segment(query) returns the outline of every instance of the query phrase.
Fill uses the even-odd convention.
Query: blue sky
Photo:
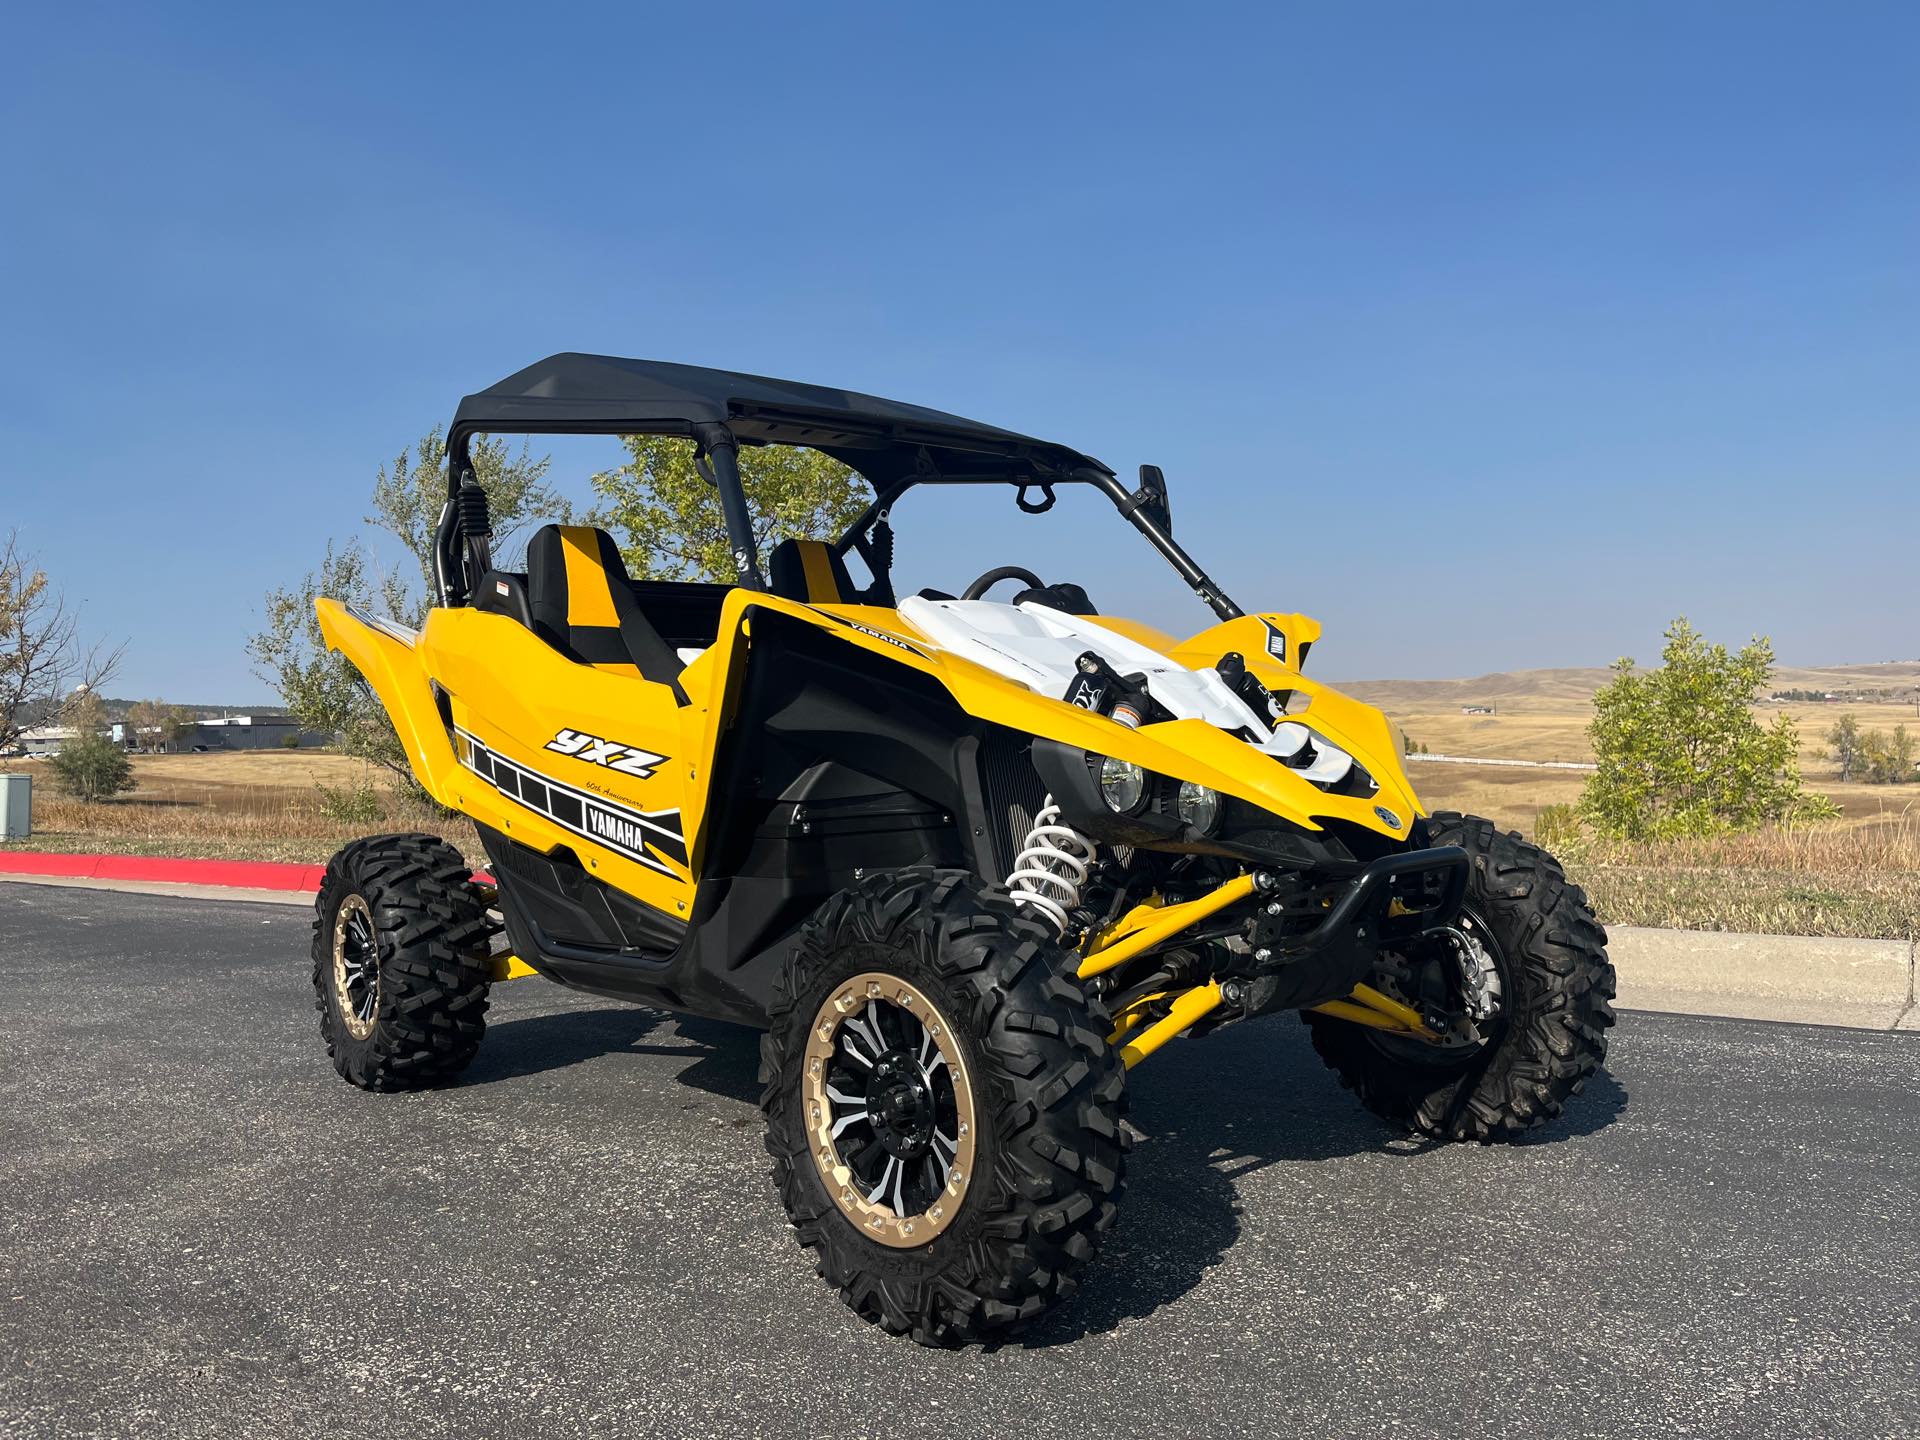
[[[1181,536],[1245,606],[1314,613],[1328,626],[1315,665],[1327,677],[1432,676],[1654,656],[1664,622],[1683,611],[1718,639],[1770,632],[1785,662],[1827,663],[1920,656],[1920,10],[1903,4],[700,7],[29,7],[12,16],[0,86],[0,526],[16,524],[99,630],[131,642],[118,692],[233,703],[269,698],[240,651],[267,588],[314,565],[326,538],[356,530],[376,467],[475,390],[543,354],[571,348],[692,361],[872,390],[1074,443],[1128,473],[1143,459],[1167,468]],[[1110,513],[1027,531],[1002,501],[935,513],[901,544],[911,581],[953,588],[992,564],[1021,561],[1082,582],[1103,605],[1190,631],[1207,617]]]

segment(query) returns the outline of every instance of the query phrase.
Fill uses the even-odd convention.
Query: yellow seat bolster
[[[598,531],[586,526],[561,526],[560,531],[563,544],[568,600],[568,624],[579,627],[618,627],[620,622],[614,604],[609,577],[601,559]]]
[[[811,540],[798,540],[796,544],[802,563],[808,591],[808,602],[818,604],[834,604],[843,602],[833,575],[828,546],[823,542]]]

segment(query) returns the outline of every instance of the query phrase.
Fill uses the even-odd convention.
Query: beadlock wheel
[[[364,1041],[372,1034],[376,1021],[380,993],[378,944],[375,925],[367,902],[359,893],[344,896],[336,913],[333,938],[333,982],[342,1020],[352,1039]]]
[[[925,993],[897,976],[868,971],[848,978],[820,1005],[809,1032],[802,1085],[813,1159],[829,1195],[847,1218],[872,1240],[898,1249],[926,1245],[953,1223],[973,1173],[975,1144],[974,1095],[966,1062],[948,1021]]]

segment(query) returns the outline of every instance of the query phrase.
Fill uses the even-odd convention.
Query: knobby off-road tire
[[[1606,953],[1606,937],[1581,888],[1570,883],[1552,855],[1482,818],[1446,812],[1429,821],[1433,845],[1460,845],[1470,856],[1470,873],[1465,906],[1492,941],[1505,995],[1487,1046],[1463,1052],[1424,1052],[1417,1042],[1384,1037],[1360,1025],[1307,1013],[1314,1048],[1371,1111],[1431,1137],[1488,1142],[1511,1138],[1556,1118],[1605,1061],[1616,977]]]
[[[1123,1185],[1125,1071],[1060,946],[1006,897],[960,872],[903,871],[870,878],[828,901],[803,930],[774,1002],[760,1072],[775,1182],[802,1246],[816,1251],[817,1271],[862,1318],[927,1345],[955,1345],[1010,1336],[1068,1295],[1115,1217]],[[971,1088],[972,1156],[964,1195],[940,1190],[914,1218],[911,1233],[888,1212],[856,1223],[845,1184],[830,1192],[807,1086],[808,1068],[826,1046],[822,1021],[876,990],[943,1024],[941,1042],[958,1046],[952,1071]],[[895,1023],[911,1028],[911,1014],[896,1010]],[[904,987],[862,977],[889,976]]]
[[[482,1039],[491,975],[487,914],[473,887],[471,868],[451,845],[432,835],[407,834],[352,841],[330,860],[317,900],[312,950],[312,976],[322,1035],[337,1072],[355,1086],[376,1091],[419,1089],[445,1083],[466,1068]]]

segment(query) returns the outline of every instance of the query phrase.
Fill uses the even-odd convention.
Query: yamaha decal
[[[922,658],[926,658],[923,652],[913,645],[899,637],[842,616],[828,614],[826,618],[832,619],[845,626],[869,637],[886,643]]]
[[[644,813],[576,788],[500,755],[469,733],[456,729],[462,764],[502,794],[562,828],[662,874],[682,879],[661,857],[686,868],[689,861],[678,808]],[[586,744],[606,744],[590,736],[575,736]],[[627,755],[627,747],[614,746],[612,750]],[[650,756],[655,764],[666,757]]]
[[[1270,622],[1262,620],[1267,632],[1267,649],[1270,656],[1284,664],[1286,660],[1287,650],[1287,638],[1284,632]]]

